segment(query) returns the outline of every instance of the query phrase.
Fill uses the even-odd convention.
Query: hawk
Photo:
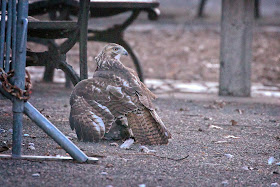
[[[141,144],[153,145],[166,144],[171,137],[171,135],[158,115],[152,102],[156,97],[139,79],[135,71],[123,65],[120,60],[121,55],[128,55],[127,51],[120,45],[111,43],[104,47],[104,48],[95,59],[97,63],[97,67],[92,78],[80,81],[75,87],[71,94],[70,99],[71,110],[69,118],[71,129],[76,131],[77,136],[79,140],[93,142],[93,141],[97,142],[103,138],[106,133],[110,132],[112,126],[118,119],[121,123],[121,125],[126,128],[130,138]]]

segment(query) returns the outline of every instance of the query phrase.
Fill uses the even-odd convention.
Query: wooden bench
[[[141,12],[147,12],[149,20],[156,20],[160,14],[158,9],[159,3],[157,0],[115,0],[117,1],[109,0],[92,0],[89,4],[90,17],[93,18],[108,17],[131,11],[131,14],[123,24],[115,25],[110,28],[103,30],[96,30],[90,29],[83,33],[79,33],[82,35],[87,34],[88,40],[106,42],[111,42],[118,43],[126,48],[133,61],[139,76],[142,81],[144,80],[141,64],[137,57],[128,43],[123,38],[124,32],[127,27],[133,23]],[[80,6],[78,1],[74,0],[57,0],[39,1],[37,0],[32,2],[29,7],[29,15],[33,16],[48,13],[50,18],[53,21],[42,21],[34,20],[29,23],[28,32],[29,40],[55,46],[54,42],[49,40],[45,41],[40,41],[33,38],[57,39],[58,38],[68,37],[77,27],[76,21],[71,20],[71,17],[79,15]],[[56,65],[45,64],[46,68],[44,79],[46,81],[52,81],[54,72],[54,68],[57,68]],[[29,61],[28,65],[41,65],[46,62],[37,60],[37,63],[33,63]],[[86,64],[86,57],[84,52],[80,57],[83,56],[83,59],[79,58],[83,64]],[[45,57],[43,53],[37,54],[43,58]],[[75,84],[76,81],[73,82],[73,76],[71,81]],[[85,71],[87,71],[86,67],[84,67]],[[87,78],[87,76],[83,76],[83,78]]]

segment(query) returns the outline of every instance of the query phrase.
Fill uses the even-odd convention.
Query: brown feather
[[[128,126],[131,128],[136,140],[137,141],[142,144],[168,144],[168,139],[172,137],[155,111],[155,108],[152,102],[156,97],[139,79],[135,71],[126,67],[118,60],[113,58],[117,55],[112,51],[117,47],[121,47],[116,44],[109,44],[96,58],[97,64],[97,68],[92,78],[79,82],[75,87],[70,97],[71,110],[69,119],[71,128],[76,130],[79,139],[86,141],[97,141],[103,137],[105,133],[110,131],[112,124],[115,120],[126,116],[128,120]],[[105,131],[100,127],[105,126]]]

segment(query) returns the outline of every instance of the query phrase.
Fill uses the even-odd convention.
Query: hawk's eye
[[[117,51],[119,49],[117,48],[113,48],[114,51]]]

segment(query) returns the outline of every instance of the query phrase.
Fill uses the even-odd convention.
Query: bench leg
[[[205,5],[207,0],[201,0],[199,6],[198,10],[197,17],[203,17],[203,13]]]

